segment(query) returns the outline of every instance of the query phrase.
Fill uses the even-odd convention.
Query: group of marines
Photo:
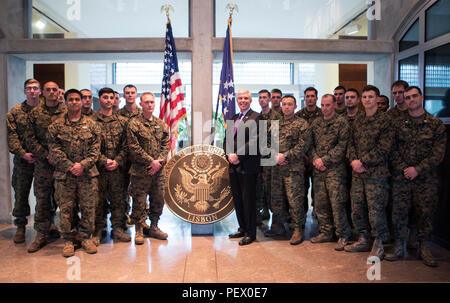
[[[271,237],[289,233],[289,224],[294,228],[289,244],[296,245],[303,241],[308,203],[307,195],[311,178],[314,213],[319,223],[319,235],[310,239],[312,243],[337,241],[336,251],[369,252],[371,256],[393,261],[403,258],[408,234],[416,231],[419,255],[427,266],[438,266],[430,250],[432,219],[438,200],[438,184],[437,169],[445,154],[446,131],[442,122],[424,110],[422,90],[403,81],[397,81],[391,86],[396,105],[387,111],[386,102],[377,87],[368,85],[361,92],[339,86],[330,94],[322,95],[320,109],[317,105],[318,93],[312,86],[304,91],[305,107],[296,113],[297,101],[293,95],[283,95],[280,90],[263,90],[258,93],[261,108],[260,119],[266,120],[270,139],[275,120],[280,129],[273,137],[279,144],[275,166],[262,166],[258,181],[258,222],[268,219],[269,209],[272,213],[272,224],[263,235]],[[25,229],[30,211],[28,198],[33,178],[36,203],[34,226],[38,234],[27,250],[31,253],[37,251],[61,233],[64,240],[63,257],[73,256],[76,245],[80,245],[89,253],[94,253],[105,235],[107,213],[111,212],[112,239],[125,242],[132,241],[126,228],[135,224],[135,244],[144,244],[144,235],[164,240],[169,236],[157,227],[164,204],[162,194],[164,179],[162,171],[169,150],[169,128],[163,121],[153,116],[155,96],[148,92],[140,95],[140,109],[136,105],[137,89],[132,85],[125,85],[123,95],[127,104],[119,110],[119,94],[108,87],[98,91],[99,111],[92,111],[92,91],[71,89],[63,94],[55,82],[47,82],[42,86],[34,79],[29,79],[24,84],[25,101],[13,107],[7,116],[9,151],[15,155],[12,182],[15,192],[14,222],[17,227],[14,243],[25,243]],[[389,241],[391,235],[393,239],[393,250],[385,256],[383,243]],[[57,206],[60,211],[59,232],[53,223]],[[351,242],[352,226],[358,235],[357,241]],[[133,198],[131,208],[129,196]]]

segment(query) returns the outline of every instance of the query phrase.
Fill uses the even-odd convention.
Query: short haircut
[[[356,93],[356,94],[359,99],[360,95],[360,94],[358,90],[353,88],[348,88],[350,89],[346,90],[346,94],[348,92],[352,92]]]
[[[317,98],[318,93],[317,89],[316,89],[313,87],[309,87],[304,90],[304,94],[306,95],[306,92],[310,91],[314,91]]]
[[[132,84],[126,84],[128,85],[124,86],[123,90],[125,93],[125,89],[128,88],[134,88],[136,91],[137,93],[137,89],[136,86],[135,86]]]
[[[284,99],[290,98],[294,100],[295,104],[297,104],[296,99],[293,95],[288,94],[288,95],[283,96],[281,100],[282,103]]]
[[[409,85],[408,82],[407,82],[403,80],[398,80],[394,82],[391,87],[391,91],[394,87],[398,86],[402,86],[406,91],[406,89]]]
[[[105,88],[100,89],[98,93],[99,98],[104,94],[108,93],[109,94],[113,94],[114,96],[114,90],[112,90],[112,89],[108,87],[103,87]]]
[[[40,84],[39,81],[33,78],[29,78],[31,79],[27,79],[24,83],[24,89],[25,89],[27,85],[37,83],[39,86],[40,88]]]
[[[258,94],[258,95],[263,93],[267,93],[270,99],[271,95],[271,94],[267,89],[263,89],[259,91]]]
[[[140,97],[140,101],[142,101],[142,100],[145,95],[149,95],[156,99],[155,95],[151,92],[145,92],[143,93],[142,93]]]
[[[85,89],[81,89],[80,92],[87,91],[92,93],[91,90],[84,88]]]
[[[409,86],[405,89],[405,93],[408,92],[413,89],[417,89],[419,93],[421,96],[423,95],[421,89],[419,87],[415,86]]]
[[[322,99],[327,97],[331,97],[332,98],[334,103],[336,103],[337,102],[336,97],[332,94],[326,94],[322,96]]]
[[[59,90],[59,85],[54,81],[48,81],[44,83],[43,87],[44,89],[46,85],[50,83],[53,83],[57,85]]]
[[[388,97],[384,95],[381,95],[378,97],[386,99],[386,100],[389,105],[389,98]]]
[[[344,90],[344,94],[346,92],[346,88],[343,86],[338,86],[333,90]]]
[[[114,94],[120,94],[116,91],[114,91]]]
[[[82,95],[80,91],[76,89],[70,89],[66,91],[64,95],[64,98],[66,101],[69,94],[74,94],[74,93],[79,95],[80,99],[82,98]]]
[[[271,90],[271,94],[276,93],[280,94],[281,95],[282,95],[282,91],[280,89],[276,88],[275,88]]]
[[[378,88],[376,86],[370,85],[365,86],[362,90],[362,95],[365,92],[369,91],[373,91],[375,92],[377,97],[380,96],[380,92]]]

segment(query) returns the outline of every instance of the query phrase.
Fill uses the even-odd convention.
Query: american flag
[[[218,103],[220,99],[222,106],[222,117],[226,128],[226,121],[231,119],[235,112],[235,94],[233,74],[233,53],[232,48],[231,25],[231,17],[228,21],[228,25],[226,34],[226,38],[224,43],[223,56],[222,68],[221,73],[219,90]]]
[[[170,129],[170,144],[168,158],[169,159],[174,155],[176,151],[178,132],[178,128],[179,120],[186,118],[186,110],[184,102],[184,97],[183,88],[180,77],[174,39],[173,37],[170,19],[167,23],[165,44],[164,67],[162,85],[160,109],[160,114],[159,118],[166,122]]]

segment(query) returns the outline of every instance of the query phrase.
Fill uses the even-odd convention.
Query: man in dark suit
[[[251,93],[247,90],[240,90],[237,95],[237,103],[241,112],[232,117],[233,123],[229,122],[225,139],[224,145],[229,165],[229,171],[230,181],[239,227],[238,232],[229,235],[230,238],[242,238],[238,245],[247,245],[256,240],[256,182],[260,167],[260,158],[258,148],[258,132],[259,114],[250,109],[250,105],[252,100]]]

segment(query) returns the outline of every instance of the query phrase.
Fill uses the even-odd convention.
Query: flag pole
[[[216,108],[214,120],[212,124],[211,131],[211,145],[214,145],[215,136],[217,121],[218,117],[219,103],[219,97],[218,95],[216,106]],[[237,9],[237,5],[235,4],[228,4],[226,8],[228,8],[230,12],[229,15],[228,21],[228,25],[226,26],[230,27],[230,33],[231,31],[232,16],[235,9]]]

